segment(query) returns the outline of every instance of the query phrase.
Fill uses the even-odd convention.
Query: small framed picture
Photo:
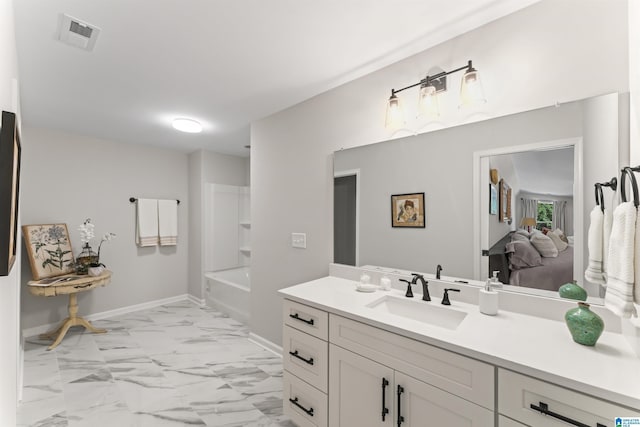
[[[490,198],[489,211],[490,215],[497,215],[498,211],[498,198],[497,189],[495,185],[490,183],[489,185],[490,187]]]
[[[68,274],[74,272],[73,264],[74,258],[66,224],[38,224],[34,225],[23,225],[22,228],[24,239],[34,280],[39,280],[44,278]]]
[[[424,193],[412,193],[410,194],[400,194],[391,196],[392,227],[425,228],[425,216]]]

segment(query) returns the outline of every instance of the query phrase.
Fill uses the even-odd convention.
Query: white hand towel
[[[636,219],[635,236],[635,243],[634,266],[635,272],[634,283],[634,287],[633,292],[634,298],[633,298],[636,304],[640,304],[640,215],[639,213]]]
[[[177,209],[177,200],[158,200],[159,229],[160,241],[160,246],[175,246],[177,243],[178,232]]]
[[[138,199],[136,213],[136,244],[141,247],[154,246],[158,244],[158,202],[154,199]]]
[[[590,217],[590,224],[588,232],[588,266],[585,272],[585,279],[590,282],[600,284],[604,284],[605,280],[603,272],[603,230],[604,216],[600,206],[596,205],[591,212]]]
[[[603,223],[603,245],[602,260],[603,276],[606,283],[607,279],[608,257],[610,242],[610,240],[613,222],[613,217],[612,212],[613,208],[609,209],[605,208]]]
[[[633,303],[635,250],[637,210],[632,202],[623,202],[613,212],[613,223],[609,246],[607,288],[605,296],[605,307],[618,316],[627,318],[637,314]]]

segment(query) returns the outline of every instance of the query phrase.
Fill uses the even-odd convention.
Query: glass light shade
[[[389,99],[386,114],[385,127],[389,129],[397,129],[403,126],[405,123],[403,108],[399,98],[393,93]]]
[[[464,75],[462,79],[460,97],[460,107],[478,105],[486,102],[482,85],[477,70],[470,68]]]
[[[420,88],[419,92],[418,107],[418,116],[423,117],[432,118],[436,118],[440,116],[439,110],[438,97],[436,92],[436,88],[432,85],[424,84]]]
[[[181,118],[174,119],[172,124],[174,129],[184,132],[191,133],[198,133],[202,132],[202,125],[198,122],[192,119]]]

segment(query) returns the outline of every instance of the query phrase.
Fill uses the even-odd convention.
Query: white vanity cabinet
[[[340,316],[330,315],[329,336],[330,345],[329,406],[329,419],[331,427],[376,426],[433,427],[446,425],[457,426],[482,427],[494,425],[494,368],[489,365],[370,326]]]
[[[552,427],[571,425],[601,427],[615,427],[615,417],[640,417],[640,411],[613,404],[587,395],[501,368],[498,368],[498,388],[499,392],[498,409],[501,414],[522,423],[527,426]]]
[[[284,328],[283,333],[283,401],[284,413],[295,423],[301,427],[328,427],[328,401],[326,392],[328,387],[328,313],[293,301],[285,300],[283,307]]]

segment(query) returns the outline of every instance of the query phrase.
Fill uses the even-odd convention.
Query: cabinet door
[[[465,400],[396,371],[395,373],[396,391],[397,391],[395,411],[400,414],[402,421],[402,427],[441,427],[445,426],[468,427],[485,427],[495,425],[494,412]]]
[[[364,426],[368,427],[395,426],[393,403],[394,399],[394,391],[393,370],[387,367],[343,349],[334,345],[330,345],[329,403],[329,426],[334,427],[355,427]],[[385,407],[389,411],[383,416],[383,390]],[[383,388],[383,380],[387,383]]]

